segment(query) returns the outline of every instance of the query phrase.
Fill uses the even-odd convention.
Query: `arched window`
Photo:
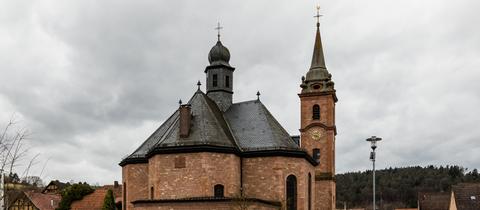
[[[319,120],[320,118],[320,106],[317,104],[315,104],[312,109],[312,118],[315,120]]]
[[[308,175],[308,210],[311,210],[312,192],[312,186],[311,177],[312,179],[310,172]]]
[[[220,184],[218,184],[214,186],[214,197],[224,197],[224,186]]]
[[[296,210],[297,208],[297,181],[295,176],[293,175],[289,175],[286,180],[286,202],[287,210]]]
[[[225,85],[228,89],[230,86],[230,78],[231,77],[227,76],[225,78]]]

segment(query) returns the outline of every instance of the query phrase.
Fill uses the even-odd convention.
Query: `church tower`
[[[206,83],[207,81],[206,90],[207,94],[212,100],[216,102],[221,111],[225,112],[232,104],[233,88],[233,73],[235,68],[229,65],[230,55],[229,50],[221,43],[220,38],[220,33],[218,33],[218,40],[216,44],[212,48],[209,53],[208,58],[210,65],[206,67],[205,71],[206,75]],[[215,29],[220,30],[222,27],[219,26]]]
[[[311,66],[305,77],[302,77],[301,92],[299,95],[301,103],[301,147],[307,151],[316,160],[318,164],[315,169],[315,194],[315,206],[319,209],[335,209],[336,195],[335,172],[335,138],[336,134],[335,117],[335,103],[337,102],[336,91],[330,74],[325,65],[323,50],[320,33],[319,12],[319,7],[317,7],[317,25],[315,41]]]

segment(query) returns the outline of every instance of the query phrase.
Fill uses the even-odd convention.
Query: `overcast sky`
[[[480,168],[480,0],[443,1],[437,0],[371,0],[273,1],[245,0],[241,1],[149,0],[134,1],[102,0],[53,1],[43,0],[0,0],[0,127],[4,126],[12,114],[33,133],[28,142],[31,154],[41,154],[31,174],[39,174],[44,163],[49,160],[41,177],[46,181],[56,179],[108,184],[121,179],[120,160],[141,144],[178,106],[178,99],[188,100],[196,89],[197,80],[205,81],[204,67],[208,64],[207,54],[216,41],[215,26],[219,20],[223,26],[222,42],[231,52],[230,64],[236,68],[234,76],[234,102],[256,99],[255,93],[259,90],[264,104],[291,134],[298,134],[300,77],[307,72],[311,60],[315,31],[315,7],[319,2],[322,7],[321,30],[327,67],[333,76],[337,91],[337,173],[370,169],[368,137],[374,135],[382,137],[378,150],[378,166],[382,168],[432,164],[437,165],[456,164],[471,168]]]

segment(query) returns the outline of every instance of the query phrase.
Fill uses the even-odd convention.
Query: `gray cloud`
[[[300,78],[308,70],[314,38],[314,2],[268,1],[216,1],[207,2],[187,1],[68,1],[0,1],[0,118],[2,123],[15,111],[34,134],[31,141],[32,151],[41,153],[43,161],[50,158],[44,178],[107,183],[121,178],[120,168],[117,164],[123,156],[133,151],[176,108],[178,99],[188,100],[196,89],[196,80],[204,81],[204,68],[207,64],[207,53],[216,40],[214,28],[218,20],[223,23],[222,40],[232,53],[231,64],[236,67],[234,101],[253,100],[258,89],[262,94],[260,98],[291,134],[298,134],[299,116],[299,101],[298,97]],[[349,1],[323,1],[322,35],[328,67],[336,84],[339,101],[337,105],[337,171],[342,172],[369,168],[368,147],[364,139],[372,134],[385,137],[379,146],[379,167],[436,164],[459,164],[471,168],[479,168],[480,131],[478,130],[480,99],[479,68],[480,20],[475,13],[480,4],[473,0],[458,1],[453,4],[440,1]]]

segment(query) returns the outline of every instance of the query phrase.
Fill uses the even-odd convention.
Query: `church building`
[[[284,110],[290,112],[300,111],[300,136],[292,136],[283,128],[259,98],[249,101],[233,102],[235,68],[229,63],[230,53],[220,40],[220,36],[208,55],[209,64],[204,71],[206,75],[206,92],[200,90],[200,82],[196,91],[188,102],[180,104],[177,110],[132,153],[121,161],[123,189],[123,210],[177,210],[181,209],[210,210],[244,209],[267,210],[279,209],[292,210],[335,210],[336,195],[335,172],[335,106],[337,99],[332,78],[325,65],[320,32],[320,25],[317,19],[315,42],[311,64],[300,84],[300,110]]]

